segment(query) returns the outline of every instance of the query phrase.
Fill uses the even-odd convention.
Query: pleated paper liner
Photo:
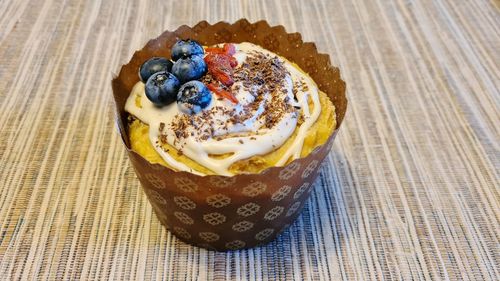
[[[311,191],[321,163],[330,150],[346,111],[345,82],[341,80],[339,70],[331,65],[328,55],[318,53],[313,43],[303,43],[299,33],[287,33],[282,26],[271,26],[265,21],[250,23],[244,18],[232,24],[221,22],[211,25],[204,20],[193,27],[183,26],[172,32],[166,31],[157,38],[148,42],[144,48],[136,52],[129,63],[122,66],[119,75],[112,82],[117,115],[117,125],[133,166],[144,190],[158,218],[164,226],[185,242],[204,248],[222,251],[248,248],[272,241],[284,228],[292,223],[298,216]],[[319,147],[306,157],[298,159],[283,167],[272,167],[259,174],[244,174],[231,177],[219,176],[199,176],[186,172],[177,172],[157,164],[152,164],[130,149],[129,137],[127,130],[127,114],[124,110],[125,102],[133,87],[139,80],[137,73],[141,63],[154,56],[170,57],[170,48],[178,39],[194,39],[204,45],[210,45],[227,42],[249,42],[257,44],[284,57],[297,64],[313,78],[321,90],[325,92],[336,107],[337,127],[325,144]]]

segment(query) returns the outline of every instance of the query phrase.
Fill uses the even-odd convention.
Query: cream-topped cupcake
[[[222,44],[205,49],[205,55],[197,53],[194,57],[203,56],[207,67],[201,76],[186,82],[184,74],[177,65],[183,59],[181,55],[172,54],[178,58],[171,69],[165,64],[165,73],[177,74],[178,86],[171,87],[170,91],[176,91],[176,96],[163,104],[151,94],[147,95],[147,84],[153,85],[151,76],[146,82],[140,81],[134,86],[125,106],[125,110],[131,114],[129,132],[132,149],[152,163],[159,163],[177,171],[186,171],[199,175],[215,174],[228,176],[244,173],[256,173],[273,166],[283,166],[295,159],[306,156],[316,147],[324,143],[332,133],[336,125],[334,106],[325,94],[319,90],[315,82],[295,64],[278,55],[252,43],[240,43],[238,44]],[[203,69],[197,62],[188,61],[196,68]]]
[[[178,238],[188,243],[208,249],[226,251],[253,247],[271,241],[296,219],[314,187],[322,162],[329,153],[346,111],[345,84],[337,67],[332,66],[328,55],[318,53],[314,43],[303,42],[299,33],[287,33],[282,26],[272,26],[263,20],[253,23],[241,19],[233,23],[221,22],[213,24],[202,21],[192,27],[182,26],[173,31],[166,31],[136,52],[128,63],[122,66],[118,75],[112,82],[118,128],[136,175],[159,221]]]

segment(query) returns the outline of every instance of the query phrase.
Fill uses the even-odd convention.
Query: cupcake
[[[166,32],[136,53],[129,64],[123,66],[118,77],[113,80],[113,88],[118,114],[118,126],[134,168],[159,220],[180,239],[201,247],[217,250],[231,250],[251,247],[270,241],[297,217],[313,186],[320,164],[331,148],[331,144],[344,116],[346,105],[344,82],[340,79],[338,70],[330,66],[328,56],[318,54],[313,44],[302,42],[298,34],[287,34],[282,27],[271,27],[265,22],[250,23],[244,19],[233,24],[223,23],[211,25],[203,21],[192,28],[183,26],[174,32]]]

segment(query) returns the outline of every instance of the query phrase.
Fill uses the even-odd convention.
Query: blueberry
[[[180,58],[182,57],[186,57],[194,55],[203,55],[204,53],[203,47],[197,42],[193,40],[189,39],[185,40],[180,40],[175,43],[172,48],[171,52],[171,56],[174,61],[176,61]]]
[[[207,70],[207,66],[202,56],[198,55],[188,57],[184,57],[177,60],[174,64],[172,68],[172,73],[178,78],[181,83],[184,83],[188,81],[195,80],[201,78],[205,74]]]
[[[172,74],[166,71],[162,71],[154,74],[147,80],[145,87],[145,92],[148,99],[153,103],[158,106],[162,106],[167,105],[175,101],[180,84],[179,80]]]
[[[190,81],[181,86],[178,92],[177,99],[177,103],[180,110],[181,111],[187,114],[195,114],[199,112],[210,104],[212,97],[211,93],[207,87],[200,81],[194,80],[195,81]]]
[[[139,70],[139,76],[142,82],[146,83],[149,77],[155,73],[162,71],[165,71],[170,72],[173,64],[171,61],[165,58],[161,57],[153,57],[142,64]]]

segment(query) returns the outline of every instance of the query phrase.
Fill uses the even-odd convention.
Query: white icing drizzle
[[[179,139],[170,127],[177,115],[184,115],[175,102],[171,104],[160,108],[155,106],[147,98],[144,91],[144,83],[138,82],[134,87],[126,103],[125,110],[135,116],[143,122],[149,125],[149,138],[154,148],[158,152],[168,165],[179,171],[187,171],[199,175],[203,174],[176,160],[160,146],[160,124],[164,123],[162,134],[166,136],[166,142],[182,152],[186,156],[217,174],[231,176],[232,174],[228,169],[233,163],[257,155],[264,155],[280,147],[293,133],[297,126],[297,112],[285,112],[281,119],[272,128],[264,128],[265,104],[272,102],[272,95],[266,91],[258,108],[254,111],[252,116],[241,123],[227,125],[228,116],[218,111],[214,111],[212,118],[215,122],[211,126],[213,130],[212,137],[205,139],[196,138],[203,128],[187,128],[187,136]],[[283,98],[288,97],[288,103],[294,106],[299,106],[304,120],[297,130],[297,135],[293,142],[278,162],[277,166],[285,165],[290,158],[295,159],[300,157],[304,140],[309,129],[316,121],[320,115],[321,109],[317,87],[311,78],[299,70],[298,67],[283,58],[279,57],[288,73],[285,77]],[[255,97],[237,82],[232,87],[232,92],[239,101],[236,105],[225,99],[219,100],[214,94],[211,104],[205,110],[210,110],[216,107],[241,112],[244,106],[253,102]],[[246,61],[248,53],[255,51],[270,55],[273,57],[277,55],[258,46],[250,43],[235,44],[237,53],[233,56],[237,59],[239,65]],[[293,85],[295,81],[301,81],[306,87],[298,88],[295,94],[298,102],[294,102]],[[226,158],[216,159],[208,155],[232,154]],[[310,113],[308,99],[312,101],[313,109]],[[141,107],[136,106],[136,99],[140,100]],[[210,127],[209,123],[205,124],[206,128]],[[219,140],[215,137],[224,137]]]

